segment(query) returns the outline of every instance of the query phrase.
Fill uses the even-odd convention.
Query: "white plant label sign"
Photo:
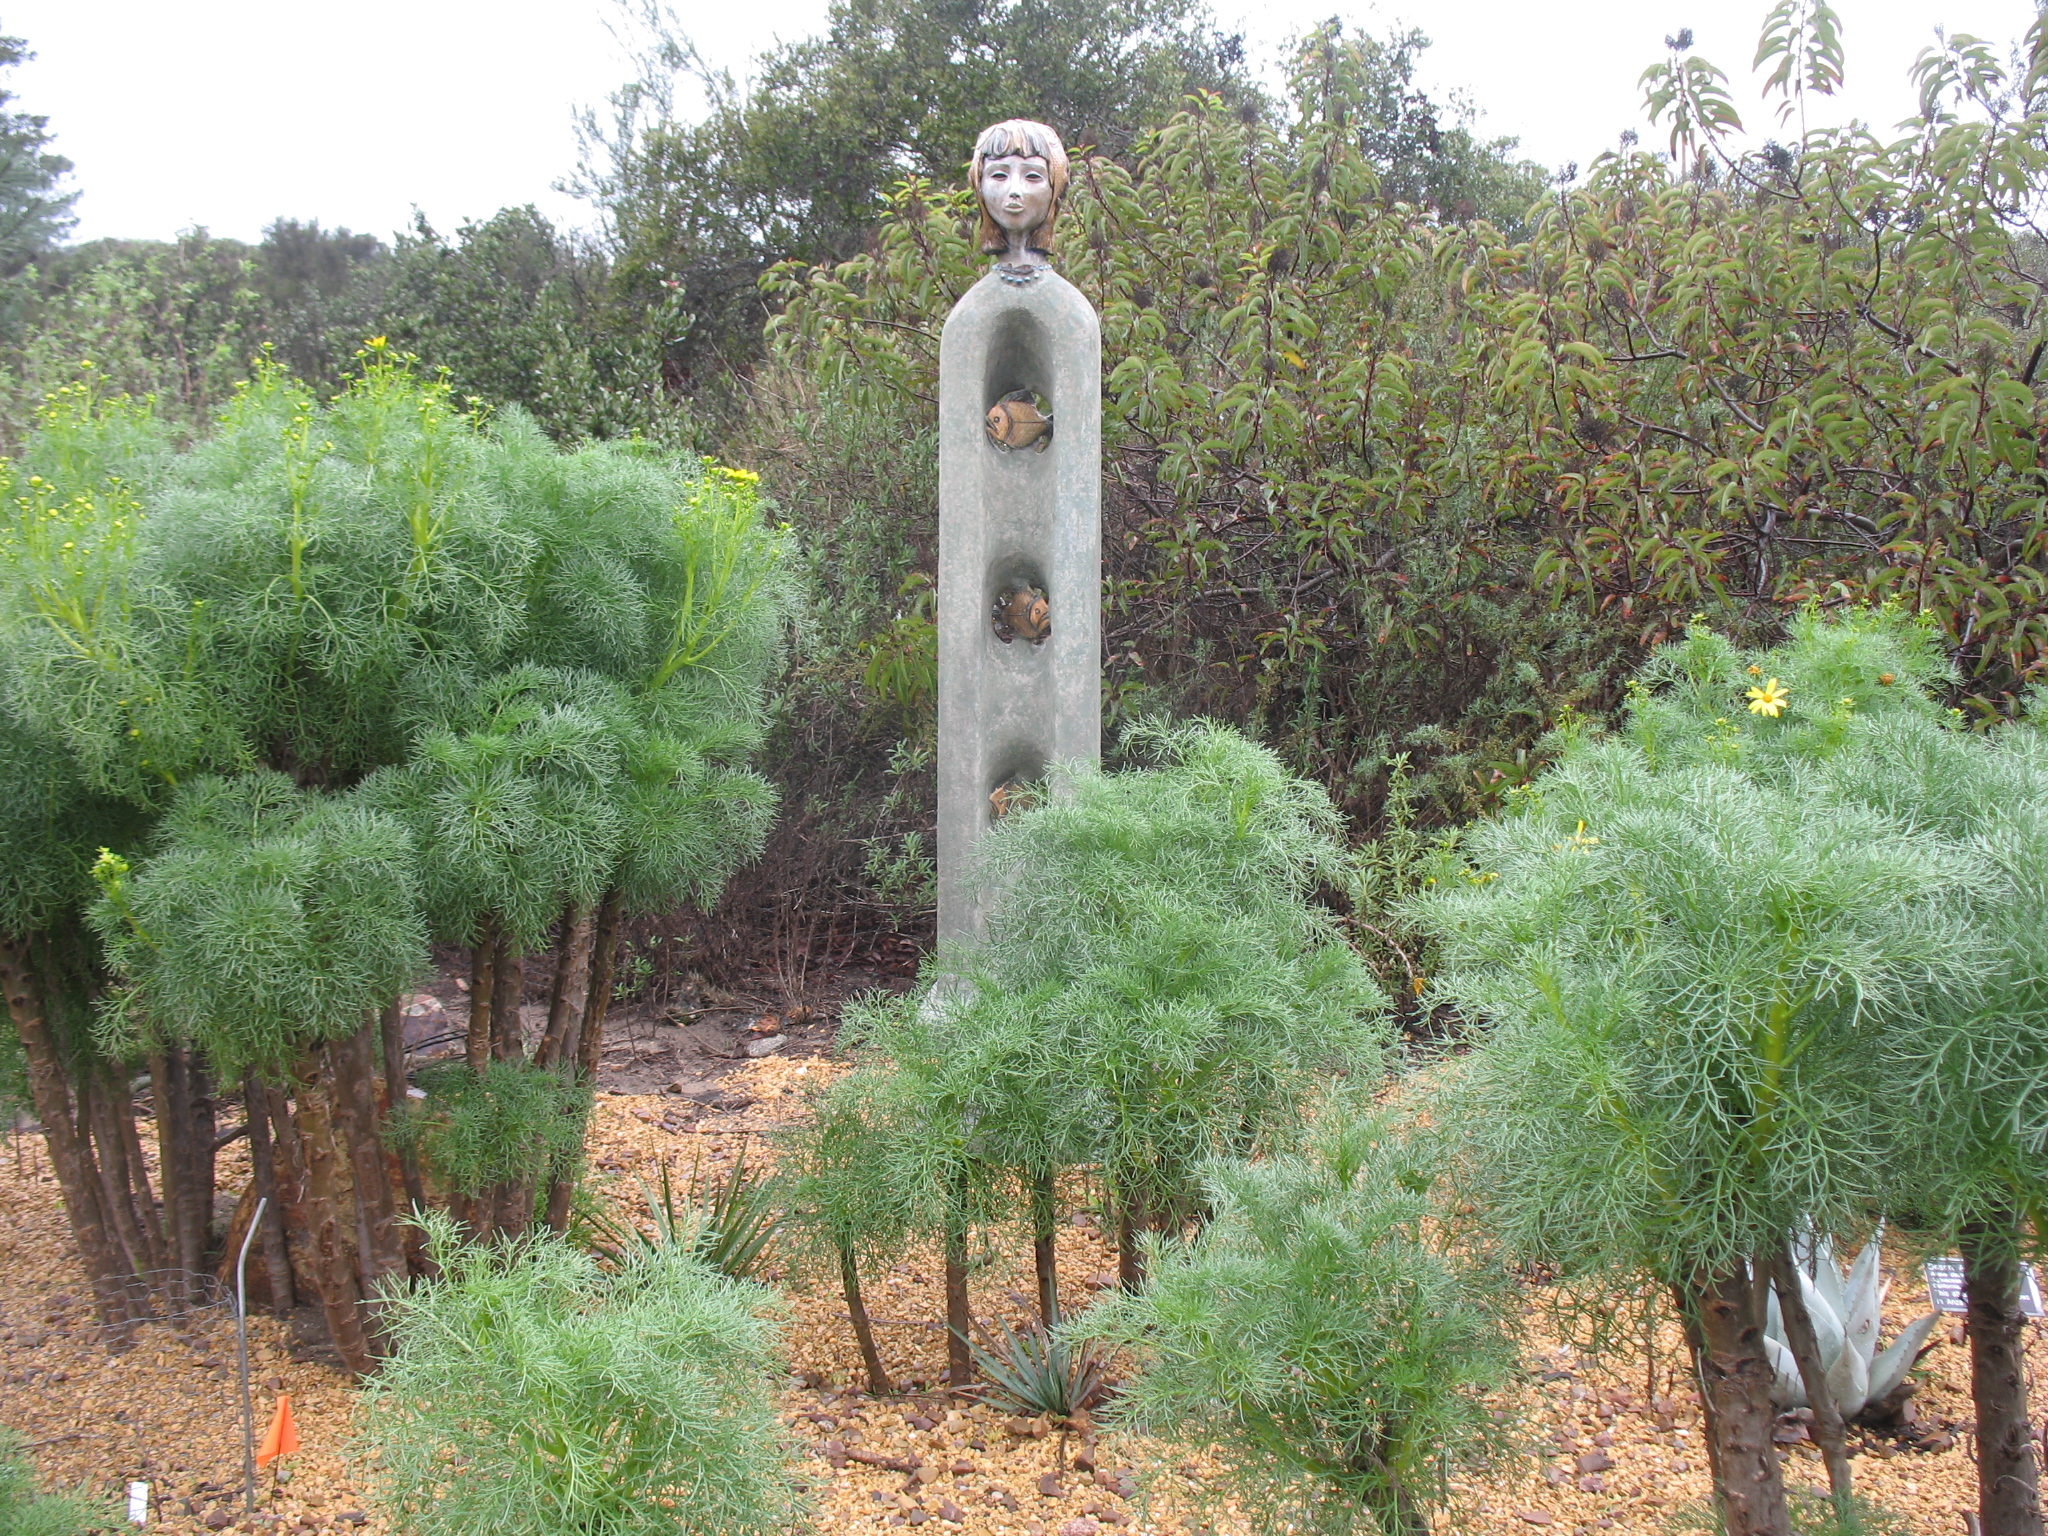
[[[1941,1312],[1967,1314],[1968,1306],[1964,1291],[1964,1265],[1961,1256],[1950,1255],[1930,1259],[1923,1265],[1931,1306]],[[2038,1275],[2032,1266],[2022,1266],[2019,1304],[2024,1315],[2035,1318],[2043,1317],[2048,1311],[2044,1306]]]

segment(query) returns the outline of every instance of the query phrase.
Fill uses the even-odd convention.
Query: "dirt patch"
[[[1079,1519],[1099,1532],[1203,1532],[1195,1495],[1216,1481],[1214,1463],[1135,1438],[1104,1435],[1084,1468],[1073,1463],[1080,1442],[1011,1428],[988,1410],[960,1409],[935,1391],[945,1364],[940,1257],[920,1247],[870,1278],[869,1297],[887,1368],[910,1395],[881,1403],[858,1393],[859,1359],[836,1287],[785,1265],[770,1277],[789,1311],[788,1378],[778,1398],[822,1532],[877,1531],[924,1524],[977,1536],[1088,1536]],[[95,1328],[40,1139],[22,1134],[0,1161],[0,1420],[25,1435],[45,1481],[113,1500],[131,1478],[152,1482],[152,1524],[170,1533],[197,1533],[241,1522],[241,1434],[231,1321],[224,1308],[140,1330],[134,1349],[111,1354]],[[1648,1536],[1687,1529],[1673,1515],[1709,1494],[1696,1406],[1677,1369],[1680,1343],[1671,1329],[1657,1338],[1654,1380],[1634,1342],[1588,1360],[1542,1334],[1532,1289],[1525,1383],[1498,1401],[1518,1447],[1489,1478],[1456,1480],[1439,1532],[1617,1531]],[[809,1090],[844,1068],[811,1049],[757,1059],[701,1058],[703,1090],[600,1094],[591,1133],[594,1188],[618,1209],[631,1212],[662,1164],[677,1177],[773,1158],[765,1134],[800,1117]],[[292,1321],[256,1316],[250,1326],[259,1434],[279,1390],[291,1392],[304,1450],[261,1479],[261,1529],[339,1533],[388,1529],[344,1457],[354,1393]],[[1860,1489],[1925,1531],[1959,1533],[1974,1499],[1966,1352],[1943,1328],[1924,1364],[1916,1441],[1864,1439],[1854,1464]],[[1023,1321],[1034,1290],[1029,1246],[987,1254],[974,1283],[977,1315]],[[1064,1294],[1082,1299],[1114,1271],[1114,1256],[1093,1213],[1082,1211],[1060,1233]],[[1885,1312],[1887,1337],[1925,1307],[1917,1273],[1895,1268]],[[630,1070],[674,1079],[701,1062],[669,1045],[658,1068],[637,1053]],[[1825,1483],[1812,1446],[1788,1448],[1788,1477],[1811,1488]],[[2028,1331],[2035,1380],[2048,1380],[2048,1339],[2038,1323]],[[222,1156],[222,1188],[238,1191],[248,1170],[233,1148]],[[1207,1530],[1234,1533],[1245,1525],[1227,1506]]]

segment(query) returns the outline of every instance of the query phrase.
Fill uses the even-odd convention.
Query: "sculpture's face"
[[[985,161],[979,191],[984,204],[995,224],[1011,237],[1014,244],[1044,224],[1052,209],[1053,189],[1046,161],[1042,157],[1011,155]]]

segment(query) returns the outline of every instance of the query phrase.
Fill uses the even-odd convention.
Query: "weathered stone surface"
[[[1063,762],[1098,759],[1100,748],[1100,342],[1097,315],[1082,295],[1049,267],[1012,261],[991,271],[958,302],[945,324],[940,353],[940,541],[938,571],[938,935],[942,944],[979,933],[984,913],[969,884],[972,849],[993,818],[1016,806],[1016,788]],[[1028,254],[1019,234],[1011,257]]]

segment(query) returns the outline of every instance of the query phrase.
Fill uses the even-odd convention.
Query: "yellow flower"
[[[1747,673],[1752,676],[1761,676],[1761,670],[1759,666],[1755,664],[1751,664],[1746,669]]]
[[[1751,687],[1746,694],[1750,712],[1775,719],[1785,710],[1790,693],[1782,686],[1777,678],[1771,677],[1764,687]]]
[[[366,339],[365,344],[366,348],[372,351],[383,352],[388,346],[388,337],[383,334]]]

